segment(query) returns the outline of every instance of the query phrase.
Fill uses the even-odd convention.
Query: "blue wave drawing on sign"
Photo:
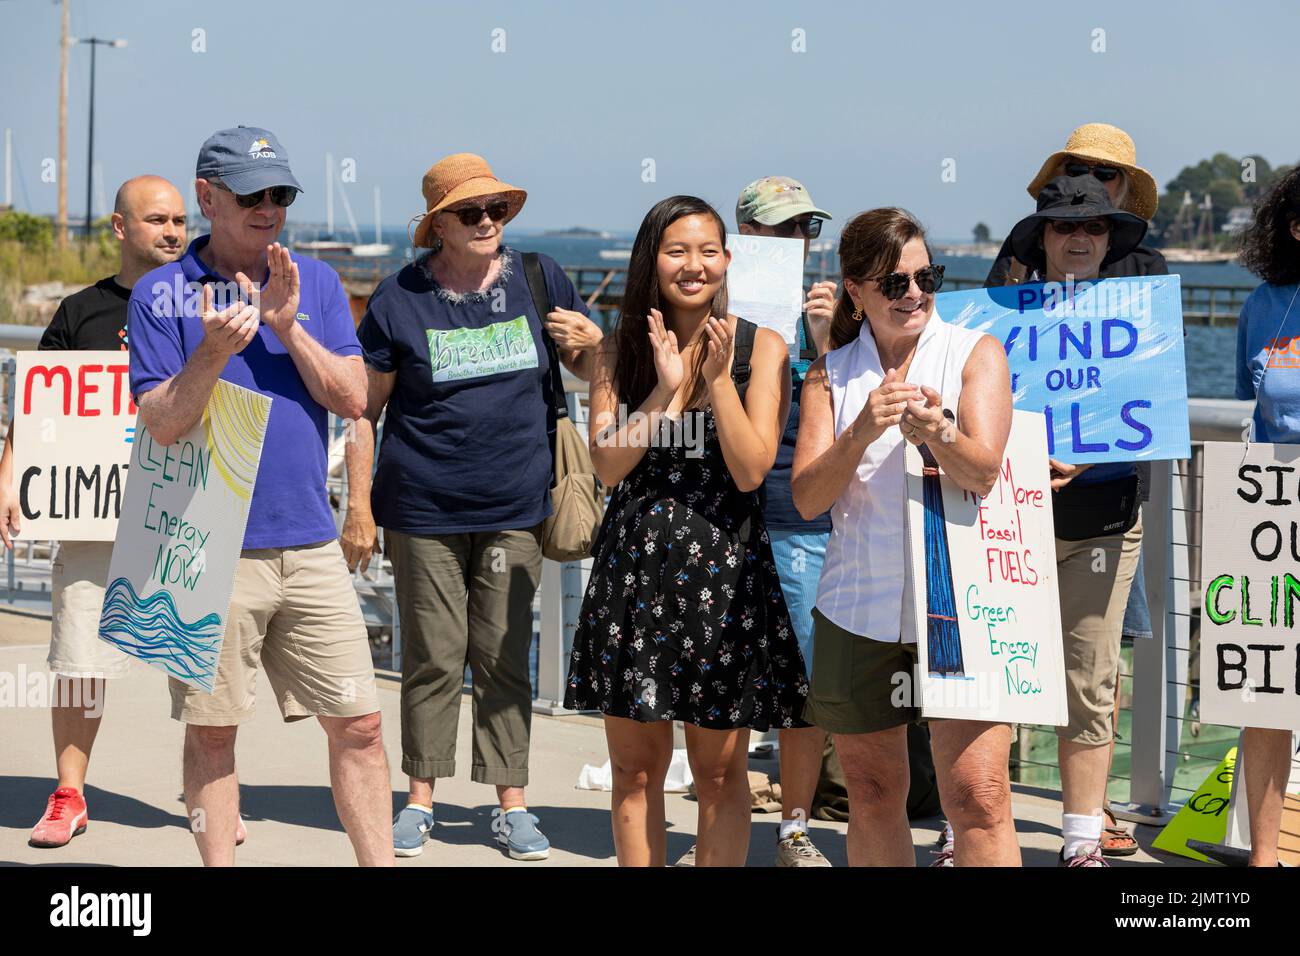
[[[192,623],[183,622],[169,592],[162,590],[144,599],[137,595],[129,579],[118,577],[107,588],[99,629],[100,637],[134,657],[164,669],[175,677],[212,691],[220,645],[224,632],[221,616],[212,612]]]

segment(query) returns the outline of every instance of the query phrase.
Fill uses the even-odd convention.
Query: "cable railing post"
[[[1143,507],[1143,559],[1152,638],[1134,640],[1133,653],[1130,802],[1112,804],[1115,814],[1132,821],[1163,826],[1171,814],[1168,805],[1176,759],[1168,753],[1171,732],[1176,746],[1182,723],[1166,719],[1172,699],[1181,699],[1178,690],[1179,671],[1169,645],[1186,647],[1187,579],[1186,533],[1182,519],[1182,489],[1173,474],[1173,461],[1152,461],[1150,495]],[[1181,671],[1185,683],[1186,657],[1184,650]],[[1184,636],[1180,643],[1175,636],[1181,632]]]

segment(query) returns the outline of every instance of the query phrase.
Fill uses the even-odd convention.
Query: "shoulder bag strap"
[[[525,275],[539,321],[544,322],[546,316],[551,310],[551,302],[549,292],[539,258],[538,253],[529,252],[522,255]],[[557,347],[543,325],[542,335],[549,357],[552,404],[557,421],[568,416],[566,395],[562,379],[562,369]]]

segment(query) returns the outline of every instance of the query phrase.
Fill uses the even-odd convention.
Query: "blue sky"
[[[385,223],[398,225],[423,209],[419,177],[439,156],[465,149],[484,154],[500,177],[531,192],[517,225],[525,229],[574,225],[633,230],[653,202],[675,192],[697,193],[718,205],[730,223],[738,188],[762,174],[793,175],[841,222],[859,210],[894,203],[916,211],[937,238],[965,238],[981,219],[999,236],[1030,208],[1024,188],[1044,158],[1081,122],[1107,121],[1127,129],[1137,141],[1138,159],[1162,185],[1184,165],[1220,151],[1259,154],[1276,164],[1300,159],[1295,86],[1297,8],[1284,0],[1257,0],[1233,7],[1210,3],[883,3],[527,2],[283,2],[279,0],[73,0],[72,34],[127,38],[127,49],[98,51],[96,153],[109,197],[123,178],[149,171],[187,182],[201,141],[215,129],[242,123],[270,127],[282,141],[307,192],[290,211],[299,222],[324,220],[323,155],[355,159],[358,179],[348,193],[365,230],[373,185],[382,187]],[[17,206],[53,212],[56,187],[40,181],[41,160],[57,153],[58,5],[47,0],[0,0],[0,127],[11,127],[22,178],[13,184]],[[88,47],[73,47],[70,74],[69,205],[76,216],[84,210]],[[193,30],[205,30],[206,52],[193,52]],[[955,160],[956,182],[941,181],[946,159]],[[803,30],[807,52],[792,52],[794,30]],[[1092,52],[1096,29],[1105,30],[1105,52]],[[642,181],[645,159],[654,160],[656,181]],[[504,30],[505,52],[492,52],[496,29]]]

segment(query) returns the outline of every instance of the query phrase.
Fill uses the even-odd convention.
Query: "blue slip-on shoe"
[[[394,819],[393,828],[394,855],[400,857],[413,857],[422,854],[424,843],[428,840],[433,824],[432,813],[418,806],[408,805],[402,809]]]
[[[524,810],[514,810],[503,814],[500,808],[494,808],[493,813],[492,827],[496,834],[497,842],[506,847],[512,859],[524,861],[546,860],[549,855],[549,842],[537,827],[538,817]]]

